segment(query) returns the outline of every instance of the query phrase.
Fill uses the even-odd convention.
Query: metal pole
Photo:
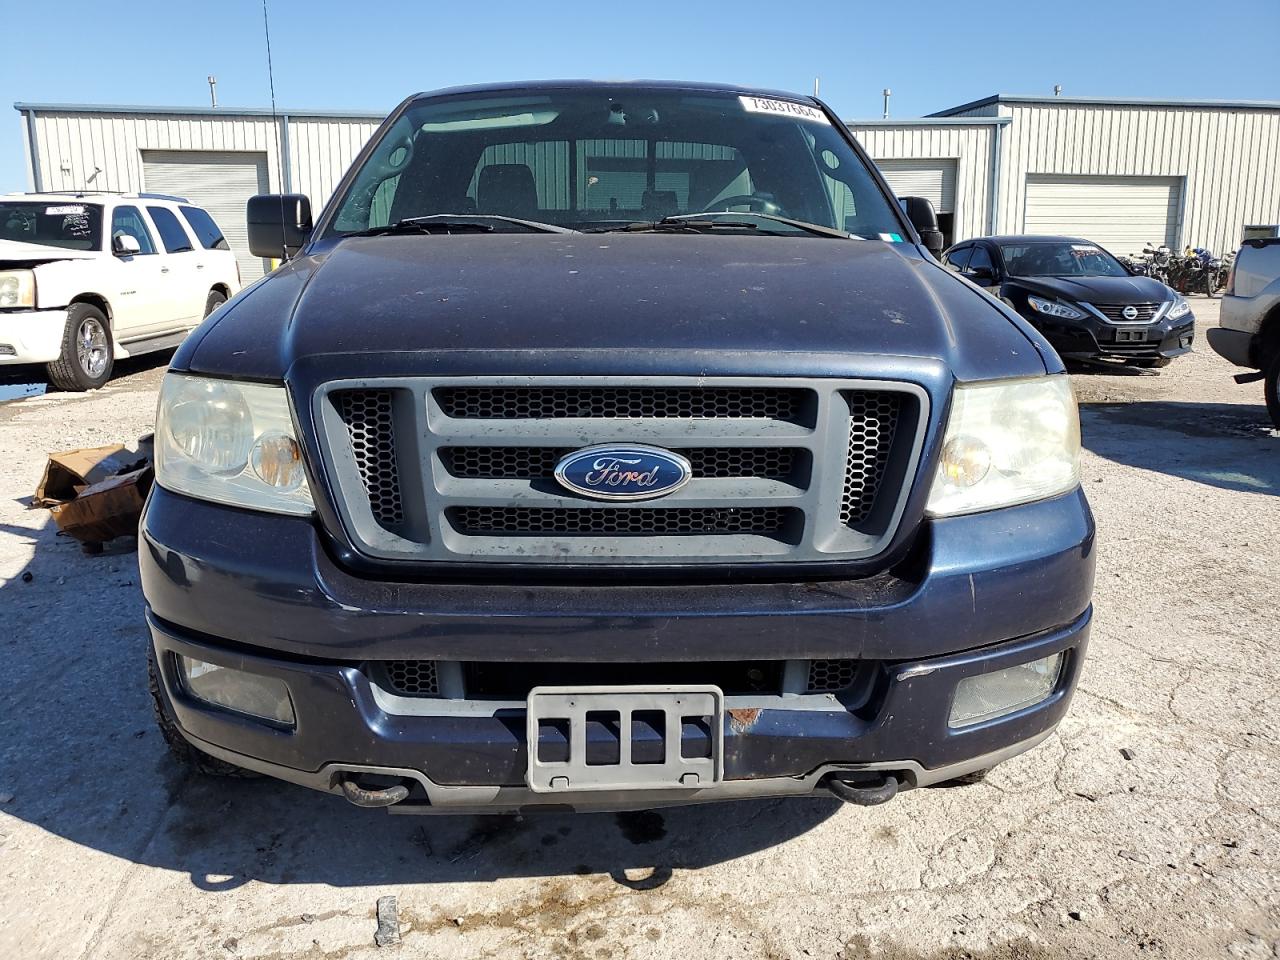
[[[819,98],[820,78],[815,76],[814,83],[814,92],[813,94],[815,98]]]
[[[212,75],[208,75],[207,80],[210,89],[211,105],[212,108],[217,108],[216,89],[216,76]]]
[[[883,119],[887,119],[889,116],[889,103],[892,92],[890,88],[884,88],[882,92],[883,96]]]

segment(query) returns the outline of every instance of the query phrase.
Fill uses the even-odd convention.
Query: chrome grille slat
[[[353,545],[365,555],[392,560],[556,565],[707,564],[862,559],[882,551],[896,529],[921,452],[929,411],[928,392],[912,383],[832,378],[634,377],[619,385],[615,378],[490,377],[386,378],[325,383],[315,392],[315,419],[321,424],[321,448],[334,488],[334,506]],[[693,480],[663,499],[606,505],[559,487],[550,473],[565,452],[608,442],[647,443],[685,454],[695,463]],[[389,525],[374,514],[362,466],[338,410],[342,391],[391,391],[405,521]],[[587,409],[616,413],[680,414],[592,419],[575,416]],[[724,398],[740,404],[747,416],[685,416],[691,412],[731,413]],[[510,417],[514,402],[533,417]],[[594,394],[605,398],[600,405],[584,407]],[[711,406],[691,407],[692,400],[704,397]]]
[[[1112,322],[1121,323],[1148,323],[1155,319],[1163,304],[1159,303],[1146,303],[1144,304],[1091,304],[1094,308]],[[1137,315],[1132,318],[1124,317],[1123,312],[1127,306],[1133,306],[1137,311]]]

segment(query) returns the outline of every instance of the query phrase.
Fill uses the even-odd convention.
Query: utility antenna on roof
[[[882,90],[883,102],[883,119],[888,119],[889,115],[889,103],[892,93],[891,89],[886,87]]]
[[[1062,88],[1061,84],[1054,84],[1054,96],[1057,97],[1061,95]]]
[[[207,81],[210,89],[211,105],[212,108],[217,108],[216,87],[217,80],[215,75],[207,75]]]
[[[819,77],[815,77],[814,82],[814,90],[813,95],[816,99],[819,97],[820,79]]]
[[[284,171],[283,141],[278,120],[274,87],[274,78],[272,61],[267,0],[263,0],[264,35],[266,44],[267,64],[272,119],[277,145],[279,177],[283,177]],[[283,192],[284,185],[281,181],[280,204],[281,242],[281,260],[288,260],[288,255],[285,231],[285,202]]]

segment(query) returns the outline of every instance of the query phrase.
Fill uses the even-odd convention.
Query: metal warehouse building
[[[1122,255],[1140,251],[1145,244],[1194,245],[1224,252],[1237,246],[1246,228],[1280,225],[1280,102],[1050,98],[998,95],[917,119],[847,122],[899,195],[922,195],[932,199],[949,242],[990,233],[1065,233],[1083,235]],[[317,207],[326,201],[343,172],[382,119],[383,114],[248,110],[19,103],[31,190],[149,191],[184,195],[210,209],[236,251],[246,281],[262,274],[265,264],[247,253],[244,202],[253,193],[277,190],[306,193]]]

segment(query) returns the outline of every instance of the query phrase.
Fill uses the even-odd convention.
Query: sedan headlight
[[[35,304],[35,276],[33,270],[0,270],[0,308],[33,308]]]
[[[1175,295],[1174,301],[1167,314],[1167,319],[1178,319],[1190,312],[1191,306],[1185,298],[1180,295]]]
[[[173,374],[167,374],[161,388],[155,440],[156,481],[166,489],[204,499],[264,511],[303,515],[313,512],[313,505],[284,387]]]
[[[1037,312],[1045,315],[1063,319],[1081,319],[1085,316],[1084,312],[1062,302],[1029,295],[1028,300],[1029,305]]]
[[[1064,493],[1078,486],[1080,437],[1078,411],[1069,378],[1063,374],[1026,380],[958,386],[955,390],[938,468],[927,507],[932,516],[956,515],[1023,503]]]

